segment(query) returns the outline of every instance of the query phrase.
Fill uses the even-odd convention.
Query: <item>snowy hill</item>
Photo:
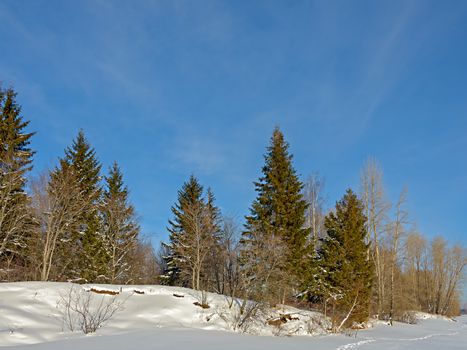
[[[68,324],[66,303],[71,299],[80,300],[81,305],[89,298],[92,305],[102,303],[103,306],[114,301],[110,307],[115,309],[115,313],[103,326],[98,329],[97,334],[116,334],[160,328],[175,329],[195,329],[245,332],[258,335],[313,335],[326,333],[327,322],[321,314],[283,306],[258,312],[259,316],[247,324],[239,325],[240,319],[239,310],[241,300],[233,300],[225,296],[209,293],[203,297],[202,293],[189,289],[176,287],[156,286],[75,285],[67,283],[22,282],[14,283],[0,284],[0,345],[11,345],[25,343],[37,343],[78,336],[83,333],[76,324],[72,333]],[[202,304],[207,304],[204,309]]]
[[[342,335],[325,335],[328,322],[319,314],[300,310],[289,307],[282,307],[258,311],[260,316],[243,328],[238,325],[238,304],[225,296],[208,293],[203,299],[202,294],[189,289],[159,286],[74,285],[66,283],[23,282],[0,284],[0,346],[12,347],[18,350],[29,348],[33,343],[35,349],[156,349],[255,349],[259,348],[278,349],[303,349],[312,347],[318,349],[353,349],[361,347],[365,349],[433,349],[441,347],[445,349],[465,349],[467,342],[467,318],[459,318],[457,323],[444,319],[426,319],[418,325],[397,324],[393,327],[379,325],[372,329],[358,332],[351,337]],[[73,305],[87,305],[91,311],[100,306],[100,311],[106,307],[115,314],[94,333],[84,336],[73,315]],[[244,331],[257,335],[303,335],[294,337],[261,337],[234,333]],[[322,335],[311,338],[304,335]],[[74,328],[74,333],[70,329],[70,322]]]

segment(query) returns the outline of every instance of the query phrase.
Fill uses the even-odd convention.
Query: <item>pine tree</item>
[[[65,162],[72,166],[78,179],[83,197],[88,206],[87,210],[81,219],[81,228],[76,237],[81,248],[82,257],[80,256],[79,263],[72,272],[72,278],[79,278],[89,282],[101,279],[107,274],[106,270],[109,258],[105,251],[104,240],[101,228],[101,221],[99,215],[99,207],[102,196],[102,188],[100,182],[100,174],[101,166],[96,156],[95,151],[88,142],[82,130],[80,130],[77,137],[73,142],[71,147],[68,147],[65,151]]]
[[[307,204],[302,195],[303,184],[299,179],[292,165],[292,156],[288,150],[289,146],[280,130],[276,128],[273,133],[265,158],[265,164],[262,169],[263,174],[255,184],[257,196],[252,205],[250,215],[246,217],[245,231],[242,235],[243,255],[242,259],[244,265],[254,265],[258,263],[258,252],[263,251],[265,242],[279,241],[286,245],[282,265],[279,269],[299,279],[305,267],[304,262],[312,247],[307,246],[307,238],[309,234],[309,229],[304,228]],[[275,267],[279,266],[274,262]]]
[[[335,313],[335,319],[339,324],[335,327],[339,329],[343,326],[350,326],[354,322],[362,322],[368,319],[370,297],[372,285],[373,267],[367,256],[368,246],[365,242],[366,234],[366,219],[362,203],[350,188],[341,200],[336,203],[335,211],[330,213],[325,219],[325,228],[327,233],[319,252],[320,263],[323,273],[323,285],[327,286],[326,298],[331,300]]]
[[[131,269],[131,258],[137,244],[140,228],[137,222],[134,208],[129,202],[129,197],[128,189],[124,184],[123,179],[123,175],[116,161],[109,170],[109,175],[105,177],[106,183],[106,189],[103,195],[102,208],[103,232],[107,254],[110,257],[108,269],[108,278],[111,283],[127,283],[131,281],[130,271]]]
[[[29,199],[24,190],[26,182],[25,175],[32,167],[31,162],[34,153],[29,146],[33,133],[24,132],[30,121],[24,121],[21,112],[21,108],[16,101],[16,93],[12,88],[4,90],[0,87],[0,206],[0,264],[10,269],[13,260],[22,256],[26,247],[32,222],[28,205]]]
[[[206,263],[210,253],[216,247],[219,231],[219,227],[217,222],[218,210],[214,203],[214,197],[209,190],[207,200],[203,196],[203,188],[197,179],[192,175],[188,181],[184,183],[182,188],[178,193],[178,201],[172,208],[172,212],[174,216],[173,220],[169,220],[169,243],[164,246],[169,253],[164,257],[167,268],[162,277],[165,283],[173,285],[189,286],[194,289],[199,289],[206,286],[201,284],[206,276]]]

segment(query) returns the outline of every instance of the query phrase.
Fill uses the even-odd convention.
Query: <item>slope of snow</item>
[[[95,302],[112,300],[113,296],[94,293],[100,291],[117,293],[116,300],[123,304],[121,308],[105,325],[97,331],[98,335],[116,334],[148,330],[152,331],[158,328],[177,329],[201,329],[233,332],[239,301],[234,301],[222,295],[207,293],[207,303],[210,308],[204,309],[193,304],[202,302],[201,293],[190,289],[176,287],[158,286],[77,285],[66,283],[21,282],[0,284],[0,345],[31,344],[66,338],[82,337],[82,331],[69,332],[64,315],[65,311],[64,304],[71,289],[78,295],[85,297],[91,295]],[[321,314],[297,309],[290,307],[283,306],[263,311],[259,319],[248,325],[248,333],[260,335],[308,335],[325,334],[328,323]],[[278,320],[282,314],[292,319],[279,326],[268,325],[268,321]]]
[[[396,324],[392,327],[383,325],[349,335],[329,335],[282,337],[255,336],[231,332],[228,316],[232,312],[223,296],[208,294],[209,310],[193,305],[200,298],[193,290],[160,286],[113,286],[103,285],[75,286],[84,296],[90,288],[120,292],[116,300],[126,300],[122,309],[102,328],[89,336],[77,331],[69,332],[63,323],[63,308],[60,303],[72,285],[63,283],[21,282],[17,283],[0,284],[0,346],[17,350],[28,349],[87,349],[185,349],[202,350],[217,349],[228,350],[242,348],[249,349],[288,350],[313,348],[322,350],[375,349],[387,350],[392,349],[467,349],[467,316],[461,317],[454,322],[443,319],[425,319],[417,325]],[[326,322],[317,314],[284,307],[267,311],[260,320],[249,329],[251,333],[263,335],[309,334],[310,329],[314,335],[325,332]],[[281,314],[291,314],[294,318],[279,328],[267,325],[267,320],[276,318]],[[107,295],[92,294],[98,298],[112,298]]]

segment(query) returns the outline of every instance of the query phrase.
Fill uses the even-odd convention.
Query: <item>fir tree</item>
[[[325,228],[327,233],[319,252],[320,263],[323,273],[323,285],[327,287],[325,297],[332,301],[333,307],[342,325],[350,325],[354,322],[362,322],[368,319],[370,297],[372,285],[373,267],[368,258],[368,245],[365,241],[366,233],[366,219],[362,203],[350,188],[341,200],[336,203],[335,211],[330,213],[325,219]]]
[[[182,275],[183,266],[185,262],[185,258],[179,254],[178,248],[181,244],[184,235],[186,231],[186,215],[185,211],[187,207],[192,207],[195,205],[200,205],[202,198],[203,188],[199,183],[197,179],[192,175],[189,180],[183,184],[182,189],[178,191],[178,201],[171,209],[173,215],[173,219],[169,221],[169,226],[167,229],[169,233],[169,243],[167,244],[163,243],[168,253],[164,258],[167,267],[162,276],[163,282],[170,285],[178,285],[188,287],[189,285],[189,281],[186,277]]]
[[[207,257],[206,258],[206,269],[203,284],[206,288],[219,291],[221,278],[219,271],[219,268],[222,263],[221,258],[222,253],[221,248],[222,233],[221,232],[221,214],[219,209],[215,204],[215,197],[211,188],[208,188],[206,196],[206,208],[205,208],[207,217],[205,230],[210,233],[211,248]]]
[[[250,215],[246,217],[246,229],[242,236],[243,252],[243,264],[247,261],[257,264],[257,252],[264,249],[263,244],[273,238],[277,238],[285,244],[283,267],[290,275],[299,276],[303,271],[305,258],[312,247],[307,246],[308,229],[304,228],[307,204],[302,195],[303,184],[299,179],[292,165],[292,156],[288,150],[289,146],[280,130],[276,128],[273,133],[265,158],[265,164],[262,169],[262,175],[258,182],[254,183],[256,188],[257,196],[252,205]]]
[[[214,197],[211,191],[208,191],[208,199],[203,198],[203,188],[193,174],[178,193],[178,201],[172,208],[172,212],[174,216],[173,220],[169,220],[169,243],[164,245],[168,253],[164,258],[167,268],[162,277],[165,283],[173,285],[189,286],[195,289],[200,289],[206,273],[206,263],[210,254],[215,248],[220,230],[217,220],[218,214],[218,210],[214,203]]]
[[[72,272],[74,276],[68,276],[74,278],[80,278],[90,282],[101,278],[107,274],[106,270],[109,259],[104,246],[104,239],[101,229],[101,223],[99,215],[99,207],[102,195],[102,188],[100,182],[100,174],[101,166],[96,156],[95,151],[88,142],[82,130],[80,130],[79,134],[70,147],[65,150],[65,156],[64,160],[73,168],[78,180],[83,198],[88,205],[87,210],[81,219],[81,229],[77,234],[78,243],[80,243],[82,256],[80,257],[78,266],[75,266],[76,270]]]
[[[23,255],[31,229],[32,222],[28,206],[29,199],[24,190],[26,182],[25,175],[31,168],[32,157],[34,153],[29,146],[33,133],[24,132],[30,121],[24,121],[21,112],[21,108],[16,101],[16,93],[12,88],[4,90],[0,87],[0,206],[0,263],[11,263],[14,258]]]
[[[108,277],[111,283],[128,283],[131,278],[130,274],[132,254],[136,247],[140,228],[136,220],[134,207],[129,202],[129,197],[128,189],[124,184],[123,179],[123,175],[116,161],[109,170],[109,175],[105,177],[106,183],[106,188],[103,195],[102,208],[103,230],[107,255],[109,256]]]
[[[74,139],[72,145],[65,150],[65,161],[74,167],[84,196],[94,203],[98,202],[102,193],[102,190],[100,182],[100,177],[101,165],[96,156],[95,150],[91,147],[84,134],[83,130],[80,130],[75,140]]]

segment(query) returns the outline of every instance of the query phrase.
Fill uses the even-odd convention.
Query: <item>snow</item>
[[[347,335],[325,335],[326,321],[321,315],[283,306],[265,311],[262,318],[248,329],[250,335],[232,332],[230,321],[236,314],[228,306],[226,297],[209,293],[206,298],[211,308],[203,309],[192,303],[201,301],[199,293],[189,289],[160,286],[74,285],[65,283],[21,282],[0,284],[0,347],[19,350],[26,349],[131,349],[145,350],[150,349],[218,349],[227,350],[240,348],[273,350],[316,349],[324,350],[375,349],[467,349],[467,317],[461,317],[454,321],[425,314],[416,315],[422,320],[416,325],[396,323],[393,327],[377,322],[371,329],[351,332]],[[123,308],[116,313],[112,319],[95,333],[84,335],[81,331],[70,332],[64,324],[62,303],[71,286],[84,295],[92,295],[95,300],[112,300],[112,296],[88,291],[111,291],[120,293],[114,298],[124,303]],[[277,319],[282,314],[289,314],[293,318],[279,328],[267,324],[267,320]],[[271,335],[291,335],[296,335],[289,337],[275,337]],[[311,333],[315,336],[306,336]]]

